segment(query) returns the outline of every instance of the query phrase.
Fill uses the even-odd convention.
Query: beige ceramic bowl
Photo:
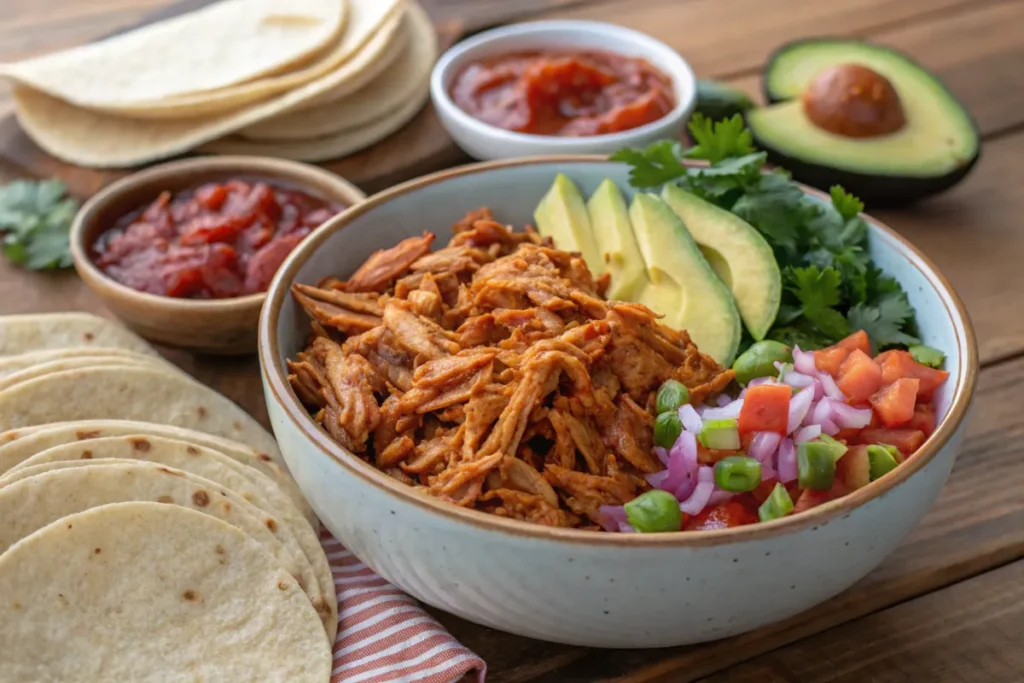
[[[71,249],[77,272],[103,303],[129,327],[150,341],[205,353],[224,355],[251,353],[256,349],[258,319],[266,294],[261,293],[220,300],[181,299],[140,292],[115,281],[102,272],[90,257],[91,248],[97,238],[123,216],[149,204],[164,190],[174,192],[192,188],[207,182],[241,178],[263,180],[305,192],[347,207],[361,202],[366,196],[351,183],[321,168],[287,160],[249,156],[220,156],[194,158],[155,166],[111,184],[92,197],[77,214],[71,228]]]
[[[487,205],[501,221],[520,226],[532,220],[532,211],[559,171],[569,176],[589,195],[606,176],[627,190],[627,167],[595,157],[542,157],[533,159],[478,164],[440,173],[397,186],[336,217],[292,253],[271,284],[260,328],[260,357],[270,420],[290,470],[325,526],[351,551],[388,580],[424,602],[477,623],[534,638],[595,647],[634,648],[673,646],[735,635],[789,617],[843,591],[882,562],[919,521],[940,492],[959,450],[978,371],[976,341],[964,307],[945,279],[924,256],[892,230],[868,217],[870,252],[877,265],[900,280],[916,310],[922,341],[945,351],[950,378],[935,395],[940,424],[923,446],[894,472],[845,497],[803,513],[772,522],[731,529],[657,534],[617,534],[545,527],[465,509],[422,494],[388,476],[342,448],[313,422],[288,385],[284,362],[304,346],[310,323],[288,293],[292,282],[313,283],[325,275],[350,275],[372,252],[429,229],[447,242],[449,226],[469,209]],[[807,189],[808,195],[821,201],[823,194]]]

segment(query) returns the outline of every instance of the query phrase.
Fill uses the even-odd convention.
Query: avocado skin
[[[870,208],[886,208],[907,206],[950,189],[967,176],[980,158],[980,151],[966,164],[946,175],[934,177],[918,177],[872,174],[848,171],[805,162],[781,153],[758,139],[755,134],[754,140],[757,147],[768,153],[768,162],[788,170],[796,180],[826,192],[834,185],[840,185],[848,192],[859,198]]]
[[[952,188],[971,172],[981,156],[980,131],[976,121],[967,108],[963,106],[979,143],[975,155],[968,162],[952,172],[941,176],[929,177],[876,174],[849,171],[806,162],[789,156],[761,140],[753,129],[754,144],[768,154],[768,161],[791,172],[794,179],[827,192],[831,186],[838,184],[873,208],[885,208],[907,206]],[[762,94],[769,105],[791,100],[772,91],[769,86],[772,72],[781,56],[792,49],[812,44],[826,44],[851,41],[843,38],[811,37],[788,42],[775,49],[769,56],[762,73]],[[878,51],[887,52],[917,66],[927,73],[931,72],[905,54],[886,46],[863,41]],[[960,102],[941,80],[932,75],[935,82],[955,101]]]

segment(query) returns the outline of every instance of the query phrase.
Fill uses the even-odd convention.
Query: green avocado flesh
[[[591,271],[595,276],[605,272],[604,260],[600,256],[588,212],[581,194],[576,185],[565,174],[558,174],[552,186],[537,206],[534,215],[538,230],[541,234],[552,238],[556,248],[566,251],[580,253]]]
[[[769,151],[806,164],[868,175],[915,178],[934,178],[954,175],[968,167],[978,155],[980,142],[975,126],[966,110],[933,75],[901,54],[884,47],[849,40],[810,40],[789,45],[778,52],[767,66],[764,83],[770,100],[783,102],[746,112],[747,120],[758,145]],[[870,68],[887,79],[898,93],[906,120],[905,126],[892,134],[868,138],[856,138],[833,134],[818,127],[806,116],[800,96],[815,77],[825,69],[839,64],[856,64]]]
[[[739,217],[673,185],[666,185],[661,196],[683,222],[686,228],[717,275],[729,288],[744,324],[752,337],[760,342],[775,321],[781,299],[781,273],[771,247],[760,233]]]
[[[729,290],[712,269],[683,223],[667,204],[656,196],[640,193],[634,197],[629,214],[650,282],[640,293],[637,301],[664,315],[663,323],[676,329],[685,330],[701,351],[725,366],[731,365],[739,344],[742,330],[739,314]]]
[[[587,208],[597,247],[611,280],[606,296],[610,300],[633,301],[649,282],[641,253],[635,237],[624,198],[617,186],[609,179],[605,179],[587,202]]]

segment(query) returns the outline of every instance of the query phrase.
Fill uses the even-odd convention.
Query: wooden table
[[[764,630],[701,646],[655,651],[598,651],[543,643],[496,632],[446,615],[438,615],[454,634],[488,661],[492,683],[532,681],[653,681],[849,683],[884,682],[974,683],[1024,681],[1024,494],[1024,415],[1020,382],[1024,377],[1024,0],[426,0],[438,24],[458,34],[521,18],[582,18],[606,20],[639,29],[666,41],[690,60],[699,76],[721,78],[753,93],[759,88],[758,69],[774,46],[799,36],[828,34],[860,36],[904,50],[935,71],[973,112],[985,139],[981,164],[961,187],[912,209],[877,214],[929,254],[966,301],[978,333],[983,367],[964,449],[939,500],[918,528],[884,564],[848,592],[814,610]],[[4,0],[0,5],[0,58],[8,59],[79,43],[137,22],[169,0]],[[73,274],[31,274],[0,264],[0,313],[81,310],[104,311]],[[169,358],[265,420],[256,360],[203,359],[168,350]],[[21,175],[19,168],[0,162],[0,181]],[[7,90],[1,90],[0,115],[11,107]]]

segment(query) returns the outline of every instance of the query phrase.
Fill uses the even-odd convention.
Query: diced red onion
[[[725,502],[732,498],[734,494],[724,490],[715,488],[708,500],[708,506],[713,507]]]
[[[811,406],[813,399],[813,391],[804,390],[794,394],[790,401],[789,410],[789,415],[787,427],[787,434],[790,434],[796,430],[804,419]]]
[[[652,487],[665,490],[664,483],[670,475],[669,469],[667,468],[657,472],[643,475],[643,477]]]
[[[820,424],[828,420],[833,420],[833,407],[836,403],[832,398],[824,397],[809,412],[811,416],[809,423],[805,419],[805,424]]]
[[[747,388],[743,388],[737,397],[739,399],[744,399],[747,393]]]
[[[663,465],[667,466],[669,457],[669,454],[667,450],[659,446],[655,446],[654,451],[657,456]]]
[[[775,432],[771,432],[761,431],[754,434],[748,449],[748,455],[763,464],[772,462],[773,457],[781,442],[782,436]]]
[[[830,436],[835,436],[840,430],[838,426],[831,420],[825,420],[820,425],[822,433],[826,434]]]
[[[798,345],[794,345],[792,352],[793,360],[793,365],[797,372],[805,374],[812,375],[817,372],[814,355],[813,351],[804,351],[800,349]]]
[[[834,400],[841,402],[846,402],[846,397],[839,388],[835,380],[827,372],[821,372],[817,374],[817,378],[821,384],[825,395]]]
[[[691,434],[683,432],[668,454],[668,461],[665,470],[652,474],[645,475],[645,479],[654,487],[673,493],[690,478],[690,462],[696,462],[696,438]],[[692,443],[692,455],[688,452],[691,448]]]
[[[820,436],[822,430],[820,425],[811,425],[802,428],[794,435],[793,440],[795,444],[798,444],[810,441]]]
[[[787,483],[796,479],[798,474],[797,465],[796,449],[792,440],[788,438],[784,438],[781,442],[778,450],[777,467],[777,472],[779,479],[782,483]]]
[[[629,524],[621,521],[618,525],[619,527],[619,532],[624,533],[635,533],[635,528]]]
[[[684,404],[679,410],[680,419],[685,430],[694,434],[699,434],[703,428],[703,421],[701,417],[692,405],[688,404]]]
[[[761,466],[761,481],[763,482],[768,481],[776,477],[777,473],[770,460],[766,462],[763,462]]]
[[[723,407],[705,409],[702,416],[702,420],[737,419],[743,406],[743,400],[735,400]]]
[[[619,531],[620,524],[628,524],[628,519],[625,511],[624,506],[603,505],[599,507],[599,520],[603,528],[607,531]]]
[[[727,394],[724,393],[719,395],[716,399],[716,405],[719,407],[723,407],[727,405],[732,402],[732,398]]]
[[[821,399],[824,395],[824,390],[823,386],[821,382],[818,378],[813,378],[813,389],[814,393],[813,398],[816,401]]]
[[[714,481],[714,473],[712,468],[707,466],[701,466],[698,475],[698,481],[692,492],[688,498],[680,503],[679,507],[682,512],[691,515],[697,515],[705,508],[715,488]]]
[[[802,388],[811,387],[814,383],[814,377],[793,370],[789,370],[783,375],[782,379],[783,383],[796,388]]]
[[[696,478],[699,469],[697,442],[696,435],[689,432],[682,432],[671,450],[669,454],[670,458],[676,457],[681,458],[684,468],[691,478]]]
[[[858,409],[845,403],[835,403],[833,410],[833,420],[840,429],[859,429],[867,427],[870,423],[872,419],[872,410],[869,408]]]
[[[703,416],[703,414],[707,407],[705,405],[701,404],[696,406],[695,405],[694,409],[698,416]]]

